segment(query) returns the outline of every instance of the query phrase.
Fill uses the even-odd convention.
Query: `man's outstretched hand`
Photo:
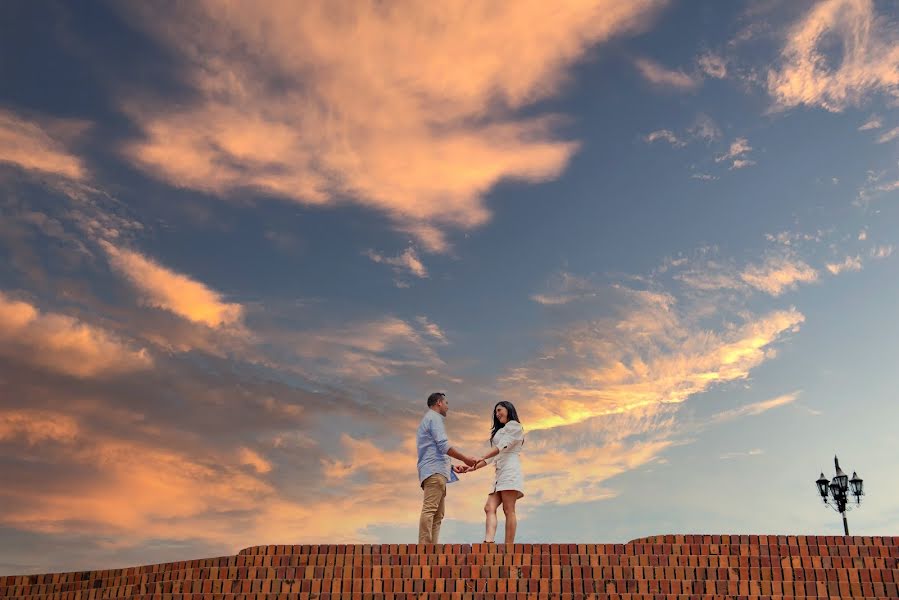
[[[471,457],[464,457],[463,461],[468,467],[472,468],[476,466],[479,461],[477,458]]]

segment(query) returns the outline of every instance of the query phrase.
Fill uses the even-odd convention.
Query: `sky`
[[[9,1],[0,6],[0,518],[0,575],[108,568],[230,554],[258,544],[416,542],[421,495],[416,472],[415,432],[431,392],[444,391],[451,405],[446,424],[452,446],[472,456],[486,454],[493,406],[511,400],[525,429],[525,495],[518,503],[518,542],[618,542],[664,533],[841,534],[842,522],[817,496],[814,479],[833,476],[833,457],[865,479],[867,497],[848,517],[851,534],[899,535],[897,404],[899,343],[899,7],[892,1],[859,0],[706,2],[665,0],[538,2],[247,2],[222,0],[72,3]],[[483,505],[492,475],[482,469],[449,486],[441,543],[483,540]]]

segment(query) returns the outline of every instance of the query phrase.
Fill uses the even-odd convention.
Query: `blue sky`
[[[414,431],[430,391],[446,391],[452,407],[446,424],[453,443],[472,455],[486,452],[492,406],[502,398],[516,404],[528,437],[518,540],[608,542],[661,533],[840,533],[839,518],[821,506],[812,484],[821,470],[831,475],[833,454],[865,478],[870,495],[849,520],[852,534],[893,534],[899,524],[895,481],[899,279],[896,272],[899,176],[899,16],[893,3],[860,0],[778,3],[580,0],[552,10],[538,2],[428,6],[417,3],[218,3],[14,3],[1,8],[0,175],[0,463],[6,483],[0,493],[0,573],[21,573],[119,566],[222,554],[262,543],[413,541],[421,499],[415,476]],[[481,540],[487,479],[477,472],[450,488],[442,542]]]

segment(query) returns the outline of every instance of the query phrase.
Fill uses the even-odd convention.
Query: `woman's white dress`
[[[487,461],[495,464],[496,472],[491,493],[508,490],[518,491],[518,499],[524,495],[524,484],[520,458],[521,449],[524,442],[524,429],[518,421],[509,421],[500,429],[496,433],[491,444],[499,448],[501,452]]]

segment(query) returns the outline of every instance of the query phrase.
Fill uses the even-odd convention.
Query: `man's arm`
[[[431,421],[431,431],[440,452],[463,462],[469,466],[473,466],[477,463],[477,459],[463,454],[455,448],[450,446],[448,439],[442,420],[435,420]]]
[[[446,452],[447,455],[463,462],[470,467],[472,467],[478,462],[476,458],[467,456],[457,450],[453,447],[449,447]]]

